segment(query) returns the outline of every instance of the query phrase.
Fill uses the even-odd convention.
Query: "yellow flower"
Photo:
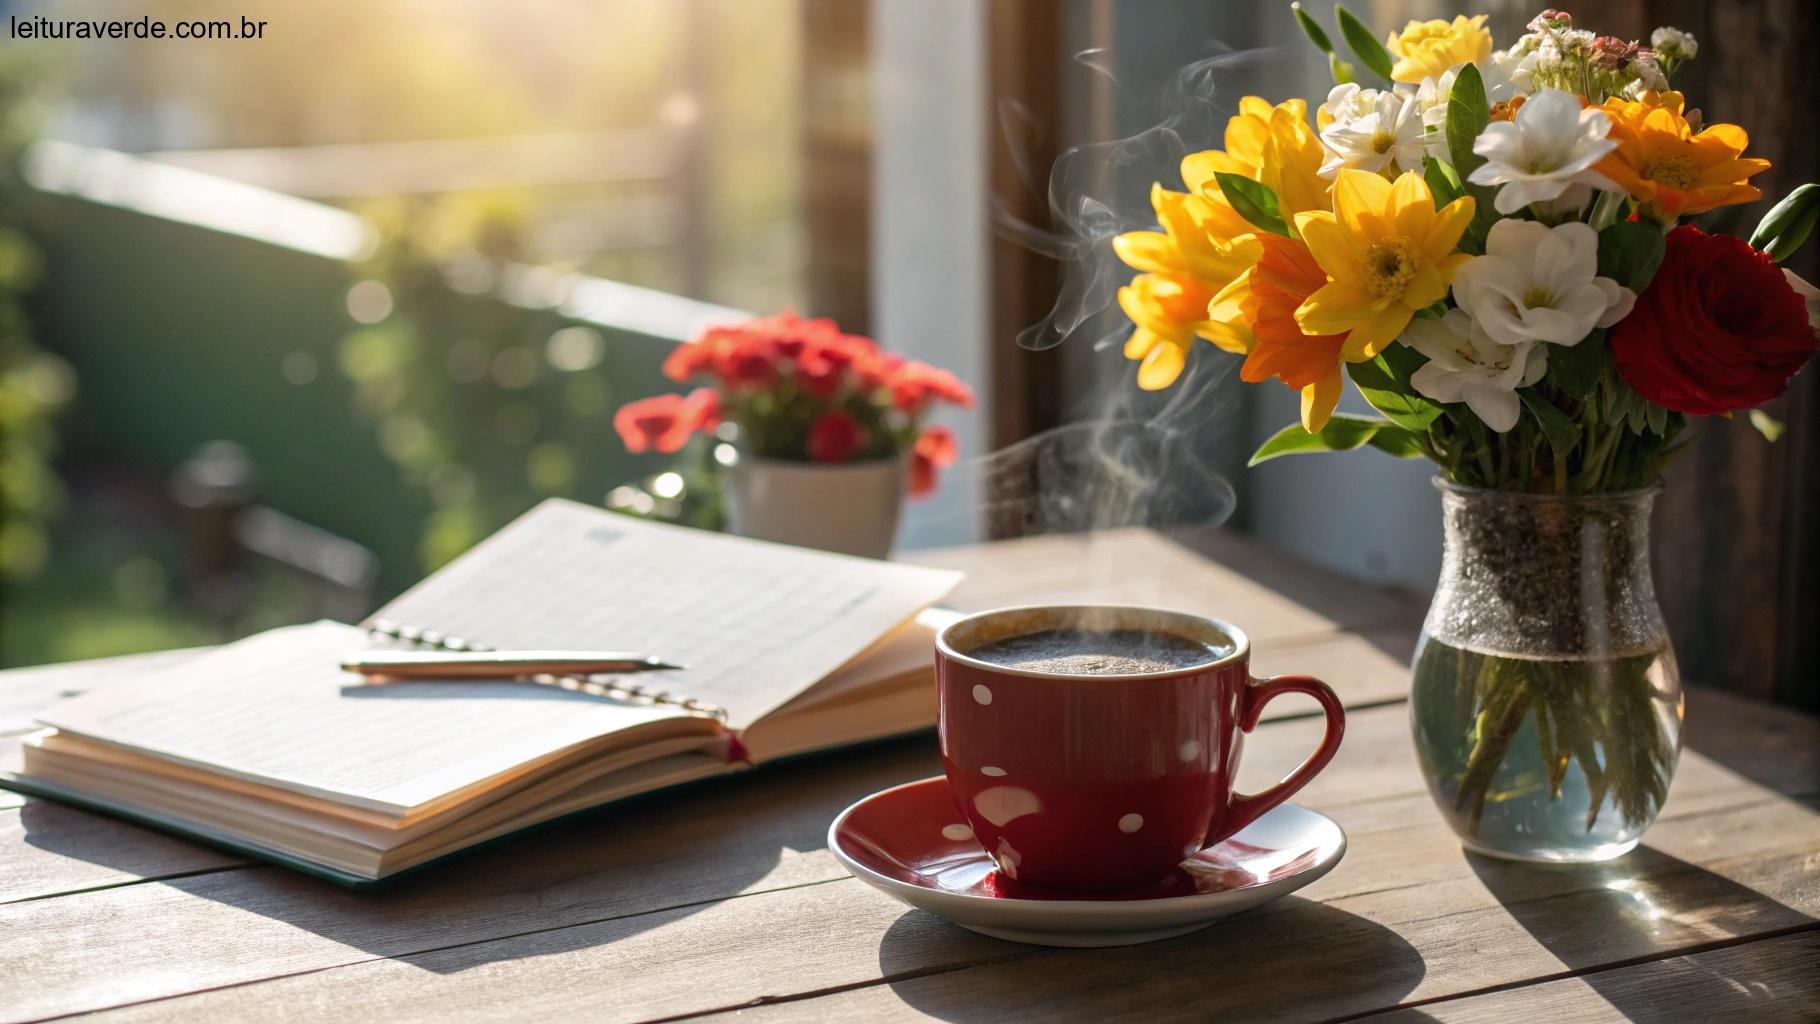
[[[1451,23],[1443,20],[1410,21],[1401,33],[1391,33],[1386,40],[1386,48],[1396,59],[1391,76],[1396,82],[1418,84],[1428,77],[1438,78],[1449,69],[1463,63],[1483,64],[1488,58],[1492,47],[1491,33],[1484,26],[1487,15],[1469,17],[1455,16]]]
[[[1257,230],[1218,195],[1212,199],[1166,190],[1159,183],[1152,187],[1151,200],[1162,230],[1130,232],[1114,237],[1113,248],[1121,260],[1134,269],[1179,277],[1192,277],[1214,290],[1248,268],[1257,257],[1256,245],[1250,240]]]
[[[1181,373],[1194,339],[1198,335],[1230,351],[1243,352],[1249,340],[1247,332],[1210,321],[1207,310],[1214,292],[1191,279],[1148,273],[1139,275],[1117,293],[1120,307],[1137,327],[1124,346],[1125,357],[1140,361],[1137,379],[1141,389],[1158,391],[1171,385]]]
[[[1400,335],[1415,312],[1443,299],[1456,269],[1470,257],[1455,250],[1474,213],[1474,200],[1463,196],[1437,211],[1430,190],[1419,173],[1406,171],[1392,184],[1376,173],[1341,168],[1334,183],[1334,212],[1304,212],[1296,218],[1298,232],[1329,281],[1298,306],[1294,317],[1308,335],[1348,333],[1342,352],[1347,361],[1369,360]]]
[[[1230,352],[1244,353],[1250,338],[1244,327],[1215,323],[1208,318],[1208,305],[1214,293],[1257,261],[1259,250],[1254,227],[1235,212],[1218,193],[1205,197],[1170,191],[1154,184],[1151,197],[1162,231],[1129,232],[1114,238],[1114,251],[1126,264],[1145,272],[1119,291],[1120,306],[1137,327],[1123,350],[1129,359],[1141,360],[1138,376],[1139,386],[1150,391],[1167,387],[1179,376],[1195,337],[1201,337]]]
[[[1318,173],[1326,154],[1318,136],[1308,125],[1306,101],[1295,98],[1274,106],[1259,96],[1242,97],[1239,114],[1230,119],[1225,134],[1225,151],[1212,150],[1189,154],[1181,163],[1181,175],[1187,187],[1209,198],[1220,194],[1214,172],[1235,173],[1269,186],[1278,199],[1279,211],[1286,220],[1305,210],[1327,209],[1331,183]]]
[[[1712,124],[1695,134],[1683,114],[1684,99],[1679,92],[1647,92],[1636,102],[1613,97],[1602,106],[1612,125],[1609,137],[1618,147],[1595,167],[1638,201],[1645,216],[1664,223],[1721,206],[1755,201],[1762,193],[1746,179],[1771,167],[1768,160],[1740,157],[1749,142],[1745,130],[1733,124]]]

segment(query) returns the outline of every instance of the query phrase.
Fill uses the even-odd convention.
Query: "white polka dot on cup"
[[[1178,751],[1180,759],[1184,762],[1190,762],[1196,759],[1201,753],[1201,745],[1198,740],[1188,740],[1181,744]]]
[[[974,700],[979,704],[983,706],[990,705],[993,700],[993,695],[990,689],[981,683],[972,687],[972,695]]]
[[[994,766],[984,766],[980,768],[981,774],[990,777],[1004,777],[1008,774],[1006,770],[1002,768]]]
[[[970,827],[965,824],[957,823],[944,826],[941,831],[944,838],[953,841],[965,841],[973,838],[973,833]]]
[[[1137,832],[1145,824],[1142,816],[1136,813],[1130,813],[1121,817],[1117,823],[1120,831],[1128,834]]]

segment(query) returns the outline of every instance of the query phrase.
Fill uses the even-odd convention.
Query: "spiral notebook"
[[[0,785],[121,815],[355,885],[369,884],[543,822],[621,798],[774,760],[933,725],[932,635],[952,615],[930,608],[959,581],[955,573],[815,552],[636,520],[566,501],[546,502],[356,626],[324,621],[265,632],[140,679],[126,680],[52,707],[0,771]],[[631,649],[684,663],[684,670],[551,683],[503,681],[426,681],[372,685],[337,669],[340,658],[362,647],[403,644],[459,649]]]

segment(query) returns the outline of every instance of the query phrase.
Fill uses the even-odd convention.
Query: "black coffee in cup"
[[[1205,664],[1230,653],[1230,648],[1216,647],[1201,641],[1169,632],[1140,629],[1049,628],[993,640],[966,651],[969,656],[994,665],[1020,670],[1068,675],[1126,675],[1175,670]]]

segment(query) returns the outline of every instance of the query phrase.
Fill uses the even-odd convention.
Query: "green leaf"
[[[1446,314],[1448,307],[1444,298],[1437,301],[1431,305],[1415,311],[1413,316],[1425,319],[1440,319]]]
[[[1605,329],[1599,327],[1577,344],[1570,347],[1550,346],[1547,367],[1547,378],[1564,393],[1573,398],[1583,400],[1594,392],[1610,359]]]
[[[1388,52],[1376,38],[1370,28],[1343,6],[1336,4],[1335,13],[1336,22],[1342,36],[1355,54],[1364,65],[1386,81],[1391,81],[1393,62]]]
[[[1369,442],[1370,446],[1398,458],[1416,458],[1425,457],[1428,453],[1424,444],[1423,435],[1407,430],[1393,424],[1386,424],[1373,434]]]
[[[1785,429],[1785,424],[1760,409],[1750,409],[1748,415],[1750,424],[1770,443],[1775,443],[1782,435]]]
[[[1401,370],[1387,358],[1395,350],[1404,349],[1420,363],[1420,355],[1402,346],[1394,344],[1372,360],[1347,364],[1347,370],[1354,384],[1372,407],[1399,426],[1424,435],[1430,426],[1444,411],[1442,407],[1417,394],[1409,383],[1410,368]]]
[[[1613,409],[1608,418],[1613,424],[1622,423],[1629,432],[1640,435],[1645,432],[1648,424],[1648,415],[1647,408],[1650,403],[1627,384],[1618,381],[1613,392]]]
[[[1579,440],[1579,428],[1571,418],[1533,388],[1524,388],[1517,392],[1524,405],[1536,419],[1557,460],[1564,460],[1577,444]]]
[[[1473,152],[1473,145],[1489,123],[1489,105],[1482,78],[1475,64],[1466,64],[1460,69],[1450,93],[1446,112],[1445,133],[1454,172],[1463,189],[1475,202],[1475,215],[1462,240],[1461,250],[1474,253],[1482,252],[1485,237],[1498,217],[1495,207],[1495,190],[1469,182],[1470,174],[1484,163],[1484,158]]]
[[[1764,216],[1750,238],[1749,245],[1770,255],[1774,261],[1781,262],[1794,253],[1810,234],[1820,216],[1820,184],[1810,183],[1801,186],[1782,199]]]
[[[1228,172],[1215,172],[1215,178],[1223,195],[1236,211],[1248,221],[1263,230],[1289,237],[1288,226],[1280,214],[1277,197],[1269,187],[1242,175]]]
[[[1341,59],[1337,53],[1329,53],[1328,58],[1331,75],[1336,85],[1352,83],[1356,77],[1356,69],[1354,65]]]
[[[1598,272],[1639,294],[1647,288],[1661,262],[1665,249],[1664,239],[1659,227],[1641,220],[1615,222],[1598,233]]]
[[[1669,411],[1664,407],[1651,401],[1646,408],[1646,420],[1650,431],[1661,437],[1666,433]]]
[[[1322,53],[1333,54],[1334,48],[1331,41],[1322,28],[1303,9],[1299,2],[1291,3],[1291,12],[1305,35]]]
[[[1434,196],[1434,206],[1438,210],[1466,193],[1459,177],[1452,166],[1431,156],[1423,156],[1423,172],[1424,178]]]
[[[1311,433],[1298,423],[1285,427],[1261,445],[1248,461],[1248,468],[1284,455],[1317,452],[1354,450],[1367,444],[1379,430],[1388,425],[1385,420],[1335,412],[1319,433]]]

